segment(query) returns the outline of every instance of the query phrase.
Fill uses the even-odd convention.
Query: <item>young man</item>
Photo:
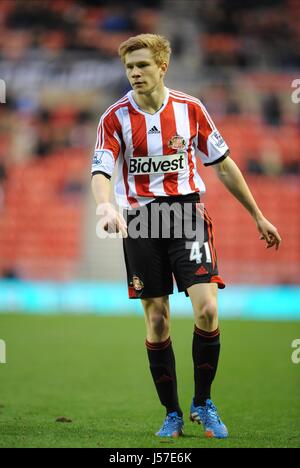
[[[151,373],[160,401],[166,409],[166,418],[157,436],[176,437],[182,434],[183,414],[178,401],[175,362],[169,331],[170,315],[168,296],[173,293],[173,274],[176,280],[179,291],[185,291],[191,300],[195,322],[192,349],[195,389],[190,411],[190,420],[202,423],[207,437],[226,438],[228,432],[211,400],[211,386],[217,370],[220,346],[220,336],[217,311],[217,288],[226,287],[218,273],[211,219],[206,210],[199,204],[200,197],[205,191],[205,186],[196,169],[196,158],[200,157],[205,166],[213,165],[220,180],[251,214],[261,236],[269,246],[278,248],[281,240],[276,228],[265,218],[259,209],[239,169],[230,157],[228,148],[205,108],[199,100],[183,93],[165,88],[164,81],[171,53],[170,44],[164,37],[151,34],[143,34],[131,38],[121,44],[119,50],[132,90],[109,108],[100,119],[92,168],[92,189],[97,204],[105,215],[105,229],[110,232],[122,232],[128,280],[129,298],[141,298],[144,309],[147,333],[146,344]],[[163,203],[170,207],[176,202],[179,207],[189,204],[192,208],[191,219],[203,227],[203,239],[174,235],[179,220],[169,220],[170,235],[164,237],[162,224],[150,217],[150,209],[162,207]],[[110,179],[117,161],[117,175],[115,185],[115,194],[118,204],[127,212],[127,222],[109,202],[110,190]],[[130,228],[142,211],[142,225],[147,217],[159,232],[152,235],[152,225],[146,227],[146,235],[137,237]]]

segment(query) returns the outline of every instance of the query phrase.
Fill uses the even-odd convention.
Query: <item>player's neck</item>
[[[137,94],[134,90],[133,97],[137,105],[145,112],[152,114],[156,113],[162,106],[165,98],[167,90],[166,89],[163,82],[148,94]]]

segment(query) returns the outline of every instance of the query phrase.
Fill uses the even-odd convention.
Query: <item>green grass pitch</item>
[[[0,364],[0,447],[151,447],[155,448],[230,447],[300,447],[300,364],[293,364],[291,359],[293,339],[300,338],[300,322],[254,322],[225,320],[221,321],[222,349],[218,373],[214,384],[212,397],[231,435],[227,440],[205,440],[201,426],[189,422],[188,413],[193,388],[191,346],[193,323],[192,319],[173,318],[171,334],[176,355],[180,401],[185,414],[185,436],[179,439],[163,440],[153,436],[162,423],[164,412],[158,401],[150,375],[146,358],[144,322],[142,317],[51,316],[0,315],[0,338],[6,341],[7,364]],[[60,417],[71,419],[69,423],[55,422]]]

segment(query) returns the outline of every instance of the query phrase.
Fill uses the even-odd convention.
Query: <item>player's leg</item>
[[[129,237],[123,240],[124,252],[128,281],[129,298],[140,298],[144,308],[147,334],[146,339],[147,352],[151,373],[160,401],[171,416],[167,415],[164,425],[157,435],[164,436],[176,436],[181,434],[183,425],[182,414],[178,403],[175,361],[169,330],[170,316],[168,296],[173,292],[173,279],[167,251],[168,239],[136,238],[131,237],[129,228]],[[129,227],[130,220],[135,219],[133,214],[129,214],[127,223]]]
[[[182,417],[182,412],[178,400],[176,370],[175,359],[170,336],[170,313],[168,296],[157,298],[141,299],[144,309],[147,334],[146,345],[151,374],[161,403],[166,409],[166,419],[161,429],[157,434],[161,436],[171,436],[176,437],[182,433],[182,428],[183,424]]]
[[[173,244],[169,254],[179,290],[187,293],[190,297],[194,313],[195,324],[194,329],[192,351],[193,356],[195,393],[191,408],[191,419],[204,423],[205,433],[208,437],[227,437],[227,430],[218,415],[216,409],[211,400],[211,387],[217,371],[220,349],[220,335],[218,323],[217,287],[222,288],[226,285],[218,274],[217,261],[212,224],[211,220],[206,210],[194,203],[194,214],[196,214],[196,221],[203,230],[203,239],[195,237],[189,244],[185,239],[178,239]]]
[[[205,283],[201,284],[196,284],[187,289],[192,303],[195,323],[194,329],[192,349],[194,368],[194,388],[195,392],[192,404],[190,417],[192,421],[196,421],[203,424],[206,436],[211,437],[224,438],[228,436],[228,432],[226,427],[220,419],[216,408],[211,400],[211,387],[217,371],[220,349],[220,335],[218,323],[217,292],[217,285],[213,283]]]
[[[217,295],[217,285],[214,283],[205,283],[201,284],[196,284],[187,289],[192,303],[195,323],[194,329],[192,350],[194,366],[194,375],[195,389],[194,402],[195,406],[205,405],[206,400],[211,398],[211,386],[217,371],[220,349],[220,336],[218,324]]]

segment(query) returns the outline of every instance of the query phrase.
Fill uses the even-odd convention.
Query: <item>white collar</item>
[[[161,107],[153,114],[151,114],[148,112],[147,112],[140,108],[136,102],[133,97],[133,90],[129,91],[128,94],[127,93],[130,102],[135,109],[136,110],[140,113],[144,115],[156,115],[162,112],[166,106],[168,102],[169,98],[169,90],[166,86],[164,89],[165,89],[166,94],[163,102]]]

